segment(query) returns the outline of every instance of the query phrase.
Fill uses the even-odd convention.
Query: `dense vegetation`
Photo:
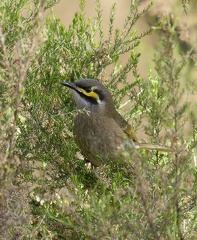
[[[188,47],[186,51],[182,51],[178,32],[180,28],[178,20],[172,19],[171,15],[164,15],[157,19],[157,23],[146,32],[139,34],[135,27],[136,22],[151,8],[151,4],[143,10],[139,10],[137,1],[132,1],[122,29],[115,29],[114,25],[116,9],[116,4],[112,5],[109,18],[109,31],[106,38],[103,29],[101,4],[99,0],[95,1],[97,15],[92,19],[86,19],[85,1],[80,1],[80,11],[76,12],[71,24],[66,29],[52,13],[46,20],[43,13],[48,10],[57,2],[44,1],[12,0],[2,0],[0,4],[1,21],[0,26],[0,118],[1,122],[0,137],[0,239],[7,239],[188,239],[195,239],[197,228],[197,215],[196,198],[197,194],[196,151],[196,103],[190,100],[190,96],[196,93],[196,83],[194,79],[195,51],[195,46]],[[154,151],[136,152],[131,153],[125,149],[125,157],[121,160],[97,170],[97,174],[84,162],[75,143],[72,131],[76,108],[69,92],[59,84],[66,79],[72,81],[87,77],[98,79],[106,84],[112,93],[117,108],[121,111],[121,107],[127,103],[127,112],[120,112],[129,120],[136,131],[140,128],[150,137],[150,141],[174,147],[176,152],[168,154]],[[140,58],[139,47],[142,38],[153,31],[159,32],[159,43],[154,60],[155,69],[150,70],[148,78],[143,80],[138,71],[138,63]],[[126,53],[128,58],[124,66],[119,59]],[[127,73],[132,73],[134,80],[129,81]]]

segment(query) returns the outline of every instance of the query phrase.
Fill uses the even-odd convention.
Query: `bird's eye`
[[[90,88],[85,88],[85,91],[88,93],[92,92],[92,89]]]

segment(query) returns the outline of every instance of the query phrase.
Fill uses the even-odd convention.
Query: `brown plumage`
[[[93,79],[84,79],[75,83],[67,82],[60,83],[71,89],[79,111],[76,118],[74,126],[74,133],[76,137],[76,142],[85,158],[96,166],[99,166],[106,163],[115,158],[113,157],[123,150],[125,142],[130,142],[133,147],[145,149],[149,149],[169,152],[173,151],[171,148],[153,144],[139,143],[134,131],[129,123],[116,111],[111,94],[107,88],[101,83]]]

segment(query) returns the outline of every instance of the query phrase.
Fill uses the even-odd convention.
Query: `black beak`
[[[76,91],[80,93],[82,92],[80,88],[77,87],[75,83],[71,82],[63,82],[59,83],[67,87]]]
[[[61,82],[60,84],[64,85],[65,86],[74,90],[78,90],[75,84],[71,82]]]

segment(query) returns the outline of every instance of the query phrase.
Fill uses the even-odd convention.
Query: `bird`
[[[170,147],[149,143],[140,143],[137,138],[135,132],[131,126],[120,114],[115,107],[112,96],[108,88],[99,81],[94,79],[87,78],[79,80],[76,82],[61,82],[61,84],[69,88],[71,91],[78,109],[76,118],[74,124],[74,131],[75,141],[82,153],[84,157],[96,167],[98,167],[113,161],[118,154],[124,149],[125,143],[129,143],[133,148],[140,149],[147,149],[167,152],[171,152],[174,150]]]

